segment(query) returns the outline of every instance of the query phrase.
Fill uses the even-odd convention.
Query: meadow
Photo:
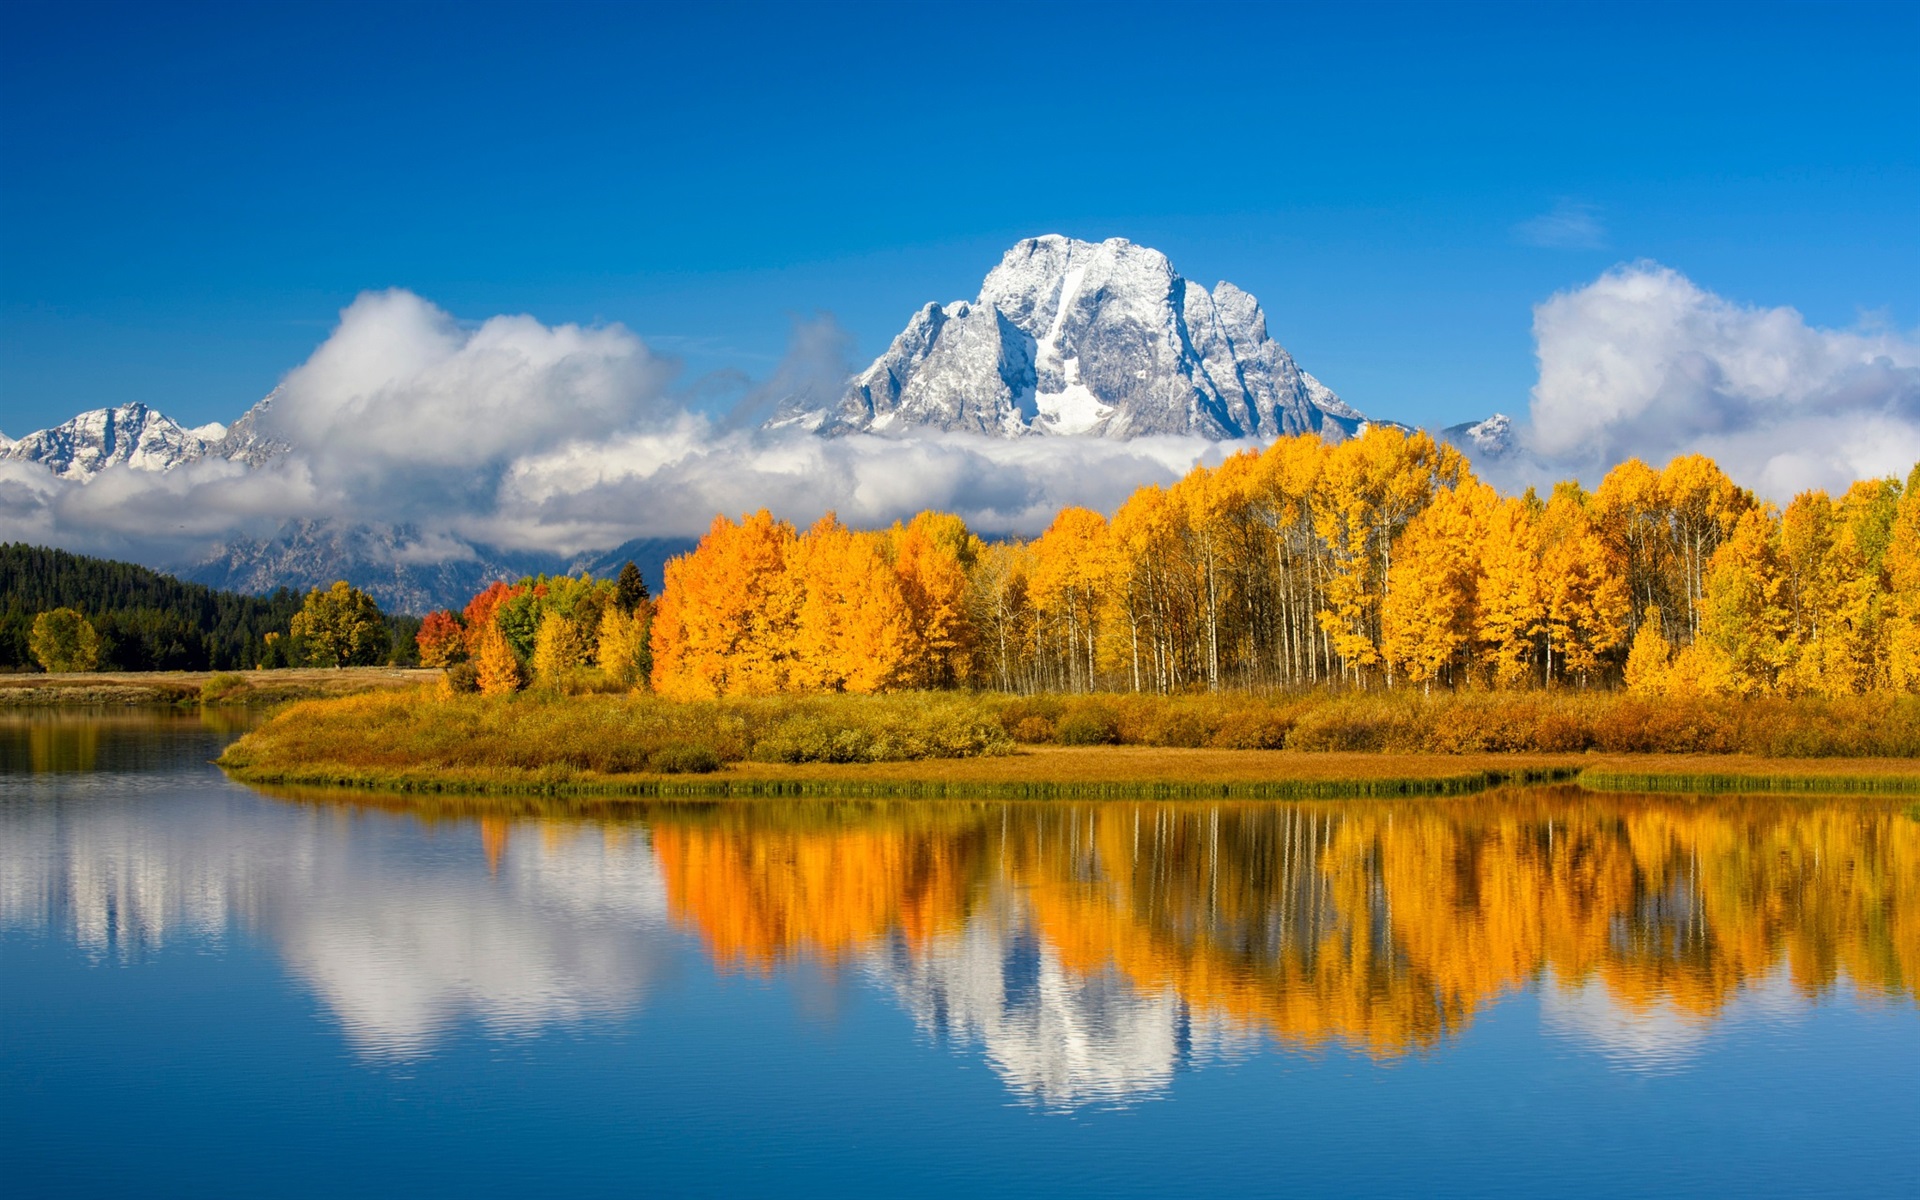
[[[1325,796],[1453,793],[1509,782],[1581,779],[1601,787],[1674,790],[1920,790],[1920,697],[1650,700],[1620,692],[1270,694],[1017,696],[960,692],[744,697],[678,703],[647,694],[450,695],[419,689],[305,701],[289,706],[230,747],[220,763],[238,779],[275,785],[335,785],[411,791],[679,794],[831,794],[1030,797]]]

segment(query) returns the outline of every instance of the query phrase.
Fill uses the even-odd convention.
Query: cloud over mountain
[[[1555,295],[1535,308],[1534,327],[1539,366],[1526,440],[1542,471],[1576,472],[1589,479],[1629,456],[1660,464],[1680,453],[1698,452],[1713,456],[1735,478],[1781,503],[1806,487],[1843,488],[1854,479],[1906,474],[1920,457],[1920,337],[1907,332],[1816,329],[1792,308],[1756,308],[1728,301],[1659,264],[1643,262],[1614,268],[1589,285]]]

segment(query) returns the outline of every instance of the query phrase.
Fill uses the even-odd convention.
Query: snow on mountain
[[[122,464],[137,470],[164,471],[205,455],[208,443],[172,420],[136,401],[118,407],[84,412],[55,427],[26,435],[0,451],[4,457],[43,464],[58,477],[86,481],[108,467]]]
[[[288,448],[264,436],[258,429],[259,416],[272,406],[271,394],[230,427],[217,422],[190,429],[140,402],[84,412],[59,425],[12,440],[0,438],[0,458],[39,463],[58,477],[84,483],[111,466],[161,473],[209,455],[256,466]]]
[[[1196,435],[1214,439],[1265,438],[1310,431],[1337,438],[1353,434],[1366,419],[1298,365],[1268,333],[1265,316],[1254,297],[1227,282],[1211,291],[1178,275],[1164,253],[1117,238],[1096,244],[1050,234],[1018,242],[986,277],[977,300],[925,306],[872,365],[851,380],[839,404],[829,409],[786,408],[773,421],[830,434],[856,432],[899,434],[922,428],[1010,437],[1034,434],[1128,438],[1158,434]]]
[[[1442,429],[1439,436],[1472,456],[1489,459],[1501,458],[1511,454],[1518,446],[1518,434],[1511,419],[1504,414],[1496,413],[1484,420],[1459,424]]]

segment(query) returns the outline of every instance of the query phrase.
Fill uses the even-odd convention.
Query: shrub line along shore
[[[1460,795],[1508,784],[1578,782],[1596,790],[1920,794],[1920,703],[1726,702],[1695,706],[1648,703],[1619,694],[1425,697],[1370,694],[1022,697],[963,693],[764,697],[685,703],[644,695],[439,696],[417,689],[302,702],[284,710],[230,747],[220,762],[236,780],[265,785],[320,785],[402,793],[533,794],[659,798],[800,797],[987,799],[1302,799]]]
[[[440,671],[390,667],[282,668],[271,672],[153,671],[0,674],[0,707],[176,705],[199,703],[265,705],[378,690],[413,689],[439,678]]]

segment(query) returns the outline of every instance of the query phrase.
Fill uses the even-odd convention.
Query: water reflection
[[[1183,1070],[1270,1044],[1297,1051],[1337,1046],[1384,1058],[1439,1049],[1509,992],[1537,989],[1545,1031],[1624,1070],[1684,1071],[1727,1021],[1788,1019],[1841,986],[1911,1005],[1920,968],[1920,820],[1893,803],[1604,797],[1569,788],[1523,790],[1457,801],[1384,804],[722,804],[608,808],[595,812],[416,811],[300,796],[267,803],[235,788],[172,803],[90,787],[91,776],[0,789],[0,926],[60,935],[103,959],[130,959],[183,939],[222,939],[235,927],[265,935],[365,1055],[422,1055],[463,1022],[506,1036],[635,1012],[689,936],[717,971],[774,978],[802,959],[877,983],[933,1038],[978,1051],[1015,1095],[1053,1106],[1154,1094]]]

